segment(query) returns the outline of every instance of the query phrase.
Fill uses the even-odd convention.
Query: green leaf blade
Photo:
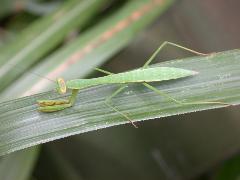
[[[104,103],[105,98],[111,95],[118,85],[99,86],[83,90],[79,93],[76,105],[63,111],[52,113],[42,113],[37,111],[36,99],[53,99],[62,97],[53,92],[49,92],[19,99],[0,104],[0,117],[1,121],[0,134],[0,153],[1,155],[28,147],[72,135],[103,128],[121,124],[128,123],[122,116],[108,108]],[[182,68],[196,71],[200,74],[190,77],[177,80],[154,83],[152,85],[179,100],[187,102],[202,101],[220,101],[232,104],[240,104],[240,83],[240,50],[234,50],[215,54],[205,57],[197,57],[160,63],[156,66],[175,67]],[[133,121],[138,121],[204,110],[222,107],[222,105],[191,105],[181,106],[153,92],[138,84],[129,86],[127,90],[112,100],[112,104],[122,112],[129,115]]]
[[[16,79],[28,69],[32,65],[62,42],[64,38],[70,32],[78,27],[84,27],[88,23],[89,19],[93,17],[98,11],[101,6],[106,0],[93,0],[85,1],[71,0],[62,5],[56,12],[50,15],[44,17],[37,21],[27,28],[13,41],[12,41],[0,49],[0,73],[1,77],[0,82],[1,84],[0,91],[7,87],[10,83]],[[13,66],[21,67],[18,71],[14,71]]]

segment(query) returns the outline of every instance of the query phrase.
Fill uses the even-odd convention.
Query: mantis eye
[[[58,78],[57,81],[57,89],[58,93],[62,94],[66,93],[67,88],[65,82],[63,78]]]

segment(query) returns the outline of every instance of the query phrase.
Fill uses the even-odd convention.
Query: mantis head
[[[57,78],[57,88],[56,88],[58,93],[61,94],[65,94],[67,90],[66,84],[63,78]]]

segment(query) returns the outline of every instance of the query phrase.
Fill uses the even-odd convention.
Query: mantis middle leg
[[[123,85],[115,91],[112,95],[107,98],[106,98],[104,103],[113,110],[115,111],[124,117],[136,128],[137,128],[137,125],[125,114],[120,111],[115,107],[111,105],[109,104],[111,103],[109,103],[111,99],[124,90],[127,86],[128,85]]]
[[[112,95],[105,99],[104,103],[113,110],[121,115],[125,118],[136,128],[137,128],[137,125],[132,121],[131,120],[128,116],[120,111],[115,107],[111,105],[110,106],[110,102],[109,104],[110,100],[124,90],[127,86],[128,85],[123,85],[119,87]],[[99,68],[96,68],[94,69],[105,74],[110,75],[115,74],[110,72],[109,72],[105,70],[103,70]]]

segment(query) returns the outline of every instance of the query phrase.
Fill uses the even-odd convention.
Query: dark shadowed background
[[[86,133],[47,143],[43,145],[32,176],[37,180],[64,179],[87,179],[91,180],[116,179],[136,179],[140,180],[149,179],[153,180],[160,179],[172,180],[195,179],[236,179],[240,177],[240,134],[239,107],[233,107],[206,111],[141,122],[137,130],[128,124]],[[113,72],[119,72],[140,67],[159,45],[165,41],[171,41],[201,52],[208,53],[240,48],[240,38],[239,34],[240,24],[240,1],[236,0],[225,1],[221,0],[178,0],[169,9],[152,24],[144,30],[123,50],[102,66],[103,69]],[[192,55],[181,50],[167,46],[154,62],[159,62],[180,57],[186,57]],[[9,18],[18,18],[13,15],[1,21],[3,25],[8,25]],[[89,77],[95,77],[103,74],[95,73]],[[120,7],[121,1],[115,1]]]

